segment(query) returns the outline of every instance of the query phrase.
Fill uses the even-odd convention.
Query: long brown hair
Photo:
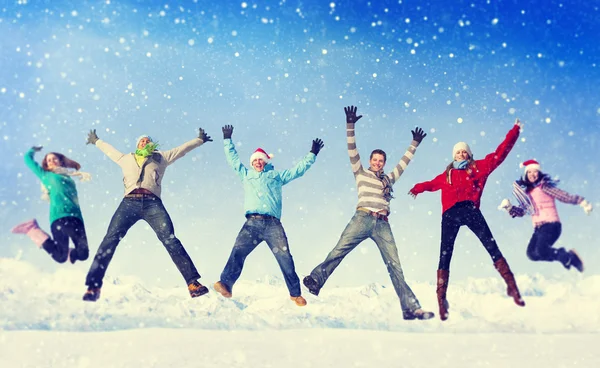
[[[477,169],[475,160],[473,160],[470,156],[467,162],[467,166],[466,170],[468,175],[471,175],[473,169]],[[445,171],[447,183],[451,184],[450,173],[450,171],[454,168],[453,165],[454,160],[447,166]]]
[[[76,170],[80,170],[81,166],[77,161],[72,160],[60,153],[54,152],[50,152],[44,156],[42,163],[42,168],[46,171],[50,171],[47,164],[47,156],[51,154],[55,155],[59,160],[62,167],[68,168],[72,168]]]

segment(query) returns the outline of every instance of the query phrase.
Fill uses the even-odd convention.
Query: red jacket
[[[451,180],[449,183],[445,171],[432,180],[416,184],[410,191],[412,194],[416,195],[427,191],[432,192],[441,190],[442,208],[442,214],[460,201],[472,201],[479,209],[481,196],[488,177],[505,159],[518,139],[520,127],[516,124],[508,133],[503,142],[499,145],[495,151],[487,155],[484,159],[476,160],[470,167],[470,174],[465,170],[450,169],[450,176]]]

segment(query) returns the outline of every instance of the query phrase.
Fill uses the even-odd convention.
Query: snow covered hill
[[[242,280],[235,286],[233,299],[225,299],[213,290],[202,298],[190,299],[184,285],[171,288],[152,287],[133,277],[107,278],[99,302],[87,303],[80,300],[85,288],[83,284],[85,276],[81,271],[65,267],[54,273],[43,272],[31,264],[23,261],[0,258],[0,330],[108,331],[145,328],[173,328],[227,330],[348,329],[364,329],[406,332],[447,333],[597,333],[600,329],[600,276],[578,277],[562,281],[518,275],[517,280],[527,304],[525,308],[517,307],[505,294],[505,287],[501,278],[475,279],[451,283],[448,296],[451,307],[450,319],[443,323],[437,318],[429,321],[403,321],[397,297],[390,285],[371,284],[352,288],[325,287],[318,298],[303,290],[309,304],[304,308],[296,307],[289,299],[283,281],[275,277],[266,277],[254,281]],[[434,284],[418,283],[412,286],[423,307],[437,312]],[[210,286],[214,280],[200,280]]]

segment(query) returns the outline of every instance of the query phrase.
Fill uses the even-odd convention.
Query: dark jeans
[[[405,280],[399,257],[398,252],[389,223],[381,219],[379,219],[365,212],[357,210],[341,235],[339,241],[327,256],[325,260],[313,269],[310,275],[317,282],[320,289],[344,258],[363,241],[369,238],[373,240],[378,247],[391,279],[394,288],[399,299],[403,311],[407,312],[416,310],[420,308],[420,304],[415,295]]]
[[[536,228],[527,248],[527,255],[530,260],[535,261],[559,261],[564,264],[570,260],[570,254],[563,248],[552,248],[553,244],[557,241],[561,233],[561,222],[553,222],[551,223],[547,223],[537,227]]]
[[[71,250],[70,258],[73,262],[78,260],[82,261],[87,259],[89,255],[88,243],[84,225],[81,219],[74,217],[64,217],[54,221],[51,225],[52,238],[48,238],[42,245],[43,249],[47,251],[56,262],[63,263],[69,258],[69,238],[73,241],[75,248]]]
[[[281,222],[275,217],[263,219],[259,218],[249,218],[243,226],[238,235],[226,265],[219,280],[223,283],[231,290],[241,274],[246,257],[264,240],[271,250],[282,271],[290,296],[296,297],[301,295],[300,282],[295,270],[294,262],[290,252],[287,238]]]
[[[137,221],[144,220],[150,225],[166,249],[185,280],[188,284],[200,278],[195,266],[180,241],[175,237],[173,223],[162,202],[158,197],[146,196],[147,197],[124,198],[112,218],[105,236],[96,254],[86,279],[86,286],[91,287],[101,287],[103,278],[110,262],[120,241]]]
[[[480,210],[470,201],[463,201],[458,203],[443,213],[441,227],[441,245],[438,269],[449,271],[454,246],[457,235],[461,226],[465,225],[476,235],[490,255],[494,262],[503,257],[487,224]]]

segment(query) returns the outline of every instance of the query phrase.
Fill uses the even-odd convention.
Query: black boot
[[[312,276],[308,275],[303,279],[303,283],[312,295],[318,296],[320,289],[318,283]]]
[[[573,249],[568,252],[570,256],[570,265],[575,268],[580,272],[583,272],[584,268],[582,259],[580,257],[577,252]]]
[[[89,287],[88,289],[83,296],[83,300],[86,301],[95,302],[99,299],[101,290],[100,288],[95,288]]]

